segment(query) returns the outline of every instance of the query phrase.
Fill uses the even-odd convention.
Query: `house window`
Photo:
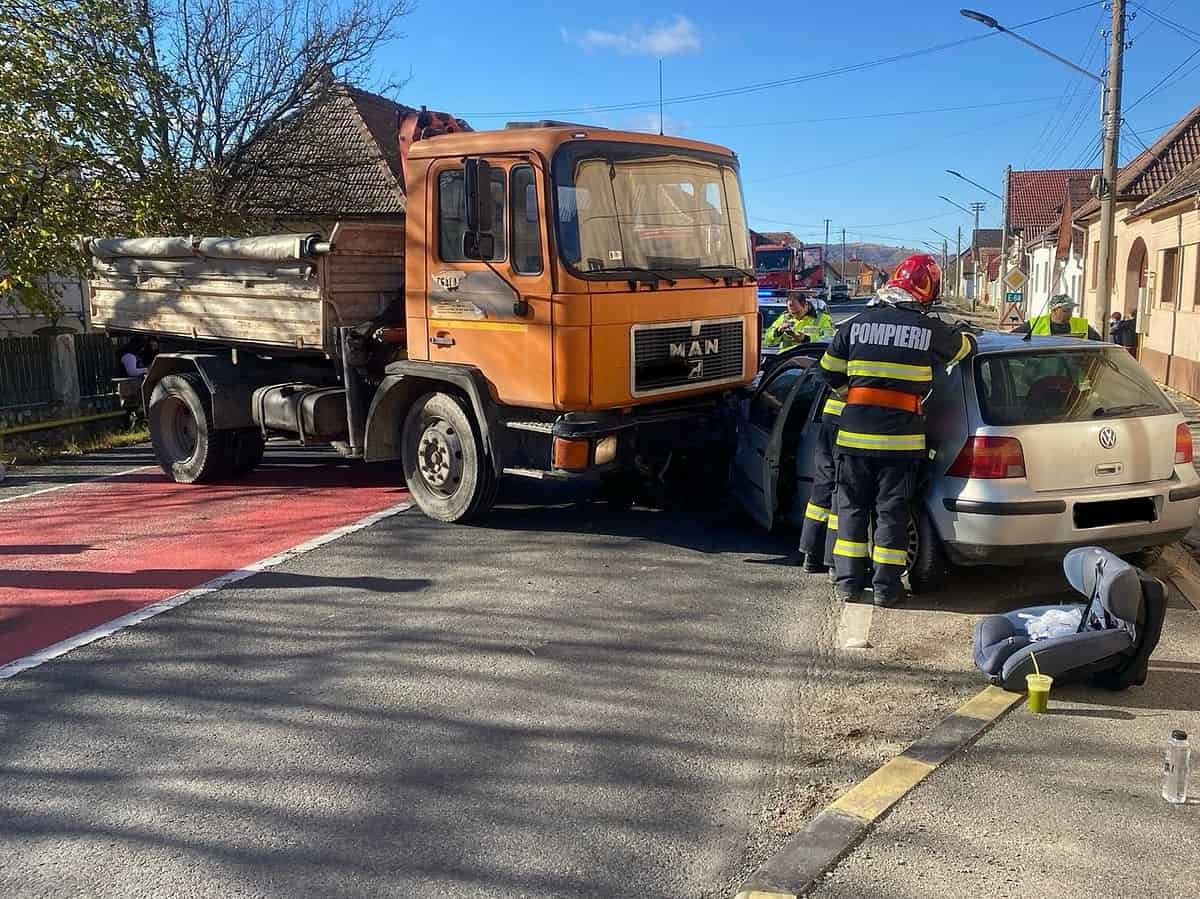
[[[463,251],[463,237],[466,230],[466,203],[463,169],[441,171],[438,181],[438,213],[439,253],[441,260],[449,262],[467,261]],[[506,206],[505,197],[505,185],[506,171],[494,166],[491,171],[491,183],[492,195],[495,202],[493,232],[495,239],[495,248],[491,261],[505,259],[505,239],[504,216]]]
[[[540,274],[543,269],[537,183],[533,167],[529,165],[516,165],[510,172],[510,206],[512,245],[512,266],[515,273],[522,274]]]
[[[1090,286],[1093,291],[1097,288],[1098,278],[1099,248],[1099,241],[1093,241],[1091,259],[1091,281]]]
[[[1170,248],[1163,251],[1162,258],[1160,281],[1161,285],[1160,302],[1165,305],[1174,305],[1177,299],[1178,260],[1179,248]]]

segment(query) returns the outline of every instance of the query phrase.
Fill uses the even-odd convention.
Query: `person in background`
[[[763,333],[762,344],[766,347],[779,347],[782,352],[816,339],[832,337],[836,330],[828,313],[825,309],[796,291],[789,291],[786,310]]]
[[[1122,319],[1122,313],[1119,311],[1114,311],[1111,316],[1109,325],[1110,337],[1111,342],[1118,343],[1117,337]]]
[[[1123,347],[1132,355],[1136,356],[1137,339],[1136,324],[1136,318],[1132,315],[1122,318],[1118,321],[1116,317],[1119,313],[1114,313],[1111,331],[1111,338],[1113,342]]]
[[[148,363],[152,357],[148,353],[149,345],[145,338],[139,335],[134,335],[119,349],[118,354],[121,369],[126,377],[142,377],[148,372]],[[154,342],[155,350],[158,344]]]
[[[1029,333],[1032,328],[1032,336],[1067,336],[1098,341],[1103,339],[1090,325],[1086,319],[1072,314],[1076,304],[1069,295],[1059,294],[1051,298],[1049,305],[1049,314],[1038,316],[1028,322],[1023,323],[1014,329],[1014,333]]]

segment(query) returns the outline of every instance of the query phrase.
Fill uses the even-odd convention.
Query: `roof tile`
[[[1082,183],[1086,188],[1092,178],[1100,170],[1092,169],[1053,169],[1049,170],[1026,170],[1012,171],[1008,187],[1008,207],[1007,220],[1011,229],[1022,229],[1027,239],[1040,234],[1057,219],[1069,186],[1073,183]],[[1075,193],[1071,198],[1075,208]]]

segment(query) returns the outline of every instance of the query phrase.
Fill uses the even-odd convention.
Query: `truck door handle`
[[[436,335],[430,337],[429,340],[430,344],[443,347],[449,347],[455,345],[455,341],[453,337],[449,335]]]

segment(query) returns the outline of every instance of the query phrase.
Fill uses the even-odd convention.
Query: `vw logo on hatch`
[[[1114,429],[1110,427],[1104,427],[1099,431],[1098,438],[1101,447],[1105,449],[1111,449],[1115,447],[1117,443],[1117,435]]]

